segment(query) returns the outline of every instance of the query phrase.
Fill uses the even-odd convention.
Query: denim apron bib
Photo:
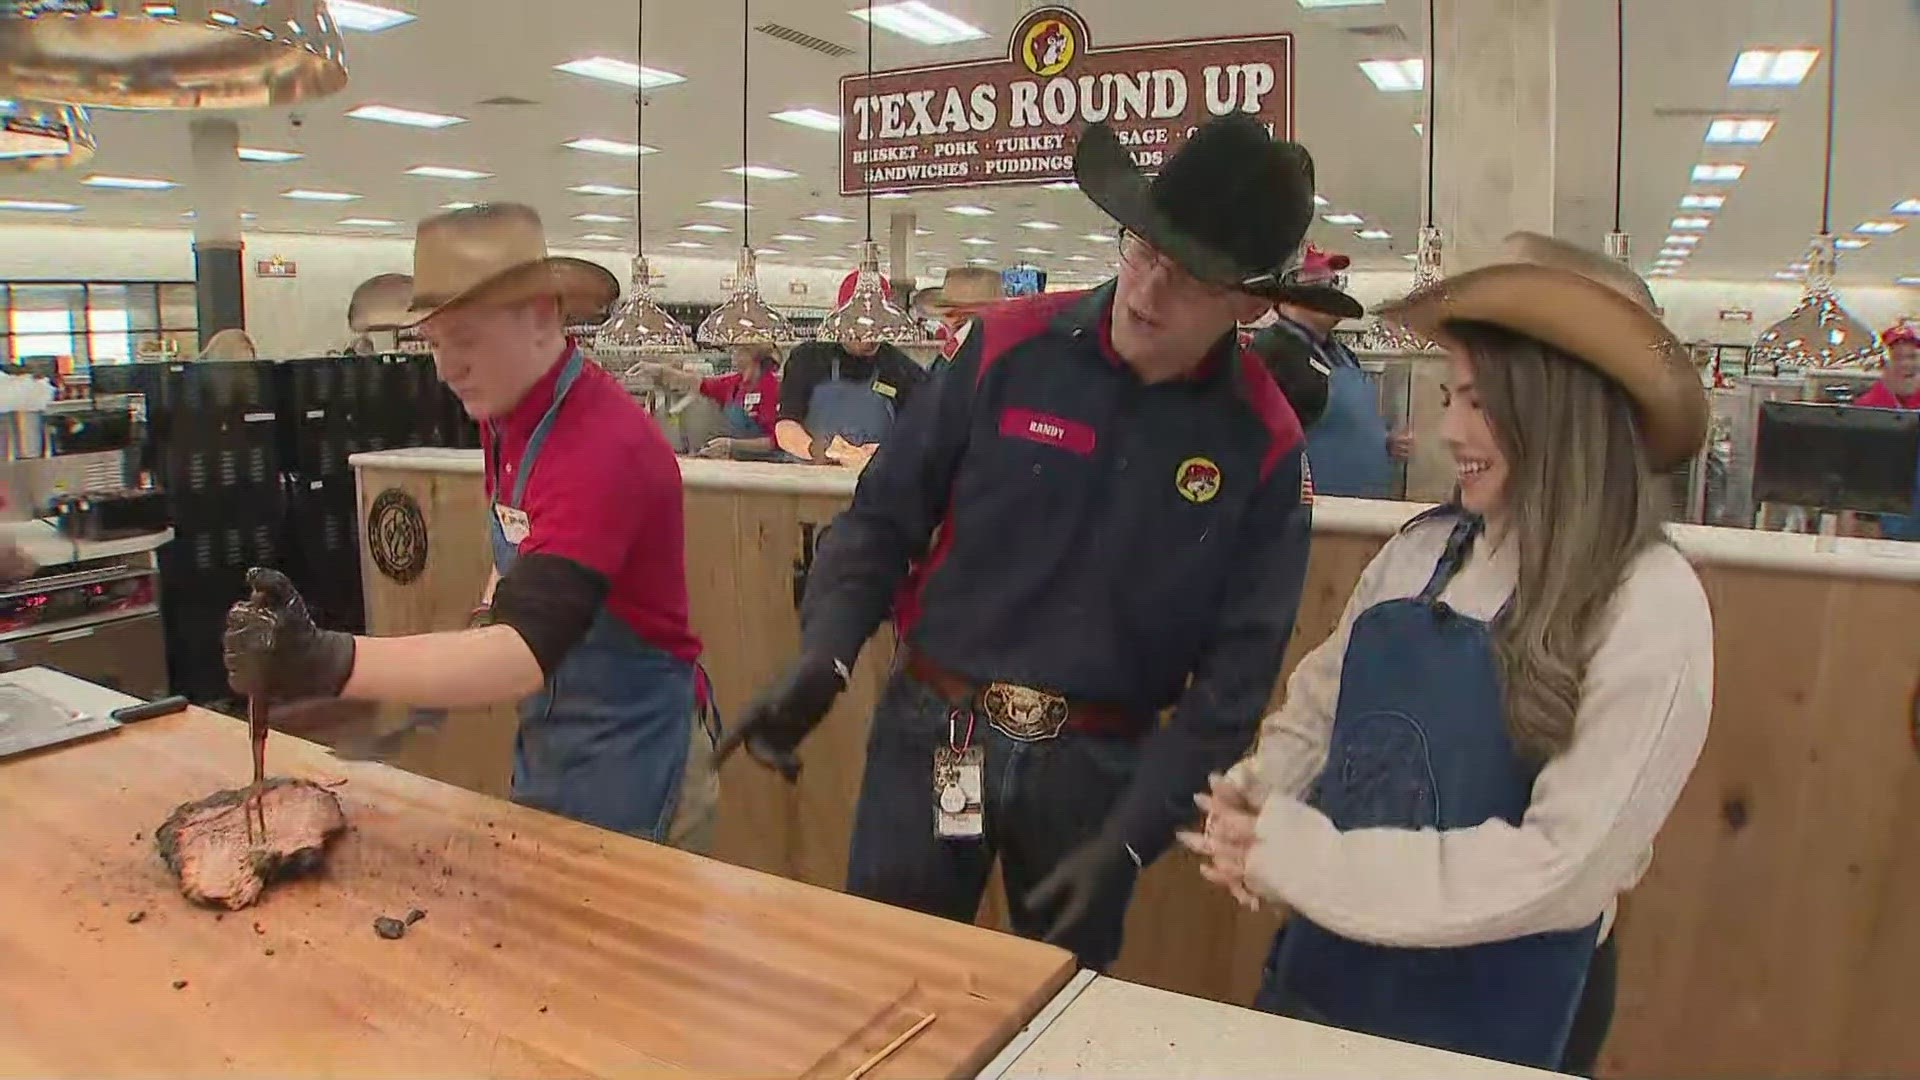
[[[890,429],[895,415],[894,401],[875,390],[872,382],[856,383],[841,380],[838,356],[832,362],[829,379],[815,386],[809,397],[805,428],[823,445],[837,434],[856,446],[879,443]],[[874,382],[878,380],[878,366],[876,362]]]
[[[1282,316],[1273,326],[1300,339],[1327,364],[1329,371],[1326,406],[1319,420],[1306,429],[1306,455],[1312,467],[1315,490],[1318,494],[1358,498],[1390,498],[1393,484],[1392,464],[1387,453],[1388,430],[1380,413],[1378,388],[1353,355],[1339,342],[1315,340],[1306,330]]]
[[[752,439],[764,437],[766,433],[752,415],[746,400],[748,392],[745,388],[746,383],[743,375],[741,386],[743,390],[726,404],[722,414],[725,426],[725,436],[735,439]]]
[[[586,633],[537,692],[520,703],[512,783],[514,801],[611,830],[664,842],[678,804],[695,714],[696,665],[651,647],[603,605]],[[495,570],[505,576],[517,556],[519,546],[506,538],[498,506],[519,509],[545,440],[583,366],[582,354],[575,348],[565,362],[551,404],[529,438],[509,500],[497,504],[488,524]],[[493,490],[497,501],[501,493],[496,456]]]
[[[1497,817],[1518,826],[1530,802],[1537,768],[1517,755],[1507,735],[1491,624],[1459,614],[1438,598],[1465,561],[1482,524],[1477,518],[1461,518],[1428,584],[1417,597],[1378,603],[1356,618],[1347,647],[1327,763],[1307,799],[1339,828],[1462,829]],[[1373,1035],[1546,1069],[1558,1069],[1597,941],[1600,921],[1580,930],[1544,933],[1467,947],[1429,949],[1389,947],[1349,940],[1294,913],[1275,940],[1257,1005],[1268,1011]]]

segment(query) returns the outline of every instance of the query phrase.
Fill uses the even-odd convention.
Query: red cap
[[[1310,284],[1329,281],[1350,266],[1350,257],[1340,254],[1328,252],[1308,243],[1294,278],[1297,283]]]
[[[859,275],[859,270],[850,273],[844,278],[839,287],[836,303],[836,307],[845,304],[853,294]],[[879,279],[882,293],[891,298],[891,285],[884,273]]]
[[[1920,348],[1920,325],[1904,320],[1883,331],[1880,339],[1882,346],[1890,350],[1899,342]]]

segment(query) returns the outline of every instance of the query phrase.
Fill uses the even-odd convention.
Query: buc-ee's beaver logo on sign
[[[1221,472],[1217,465],[1209,459],[1202,457],[1193,457],[1182,462],[1176,471],[1176,487],[1181,496],[1192,503],[1203,504],[1215,498],[1221,487]]]
[[[1065,21],[1058,19],[1042,19],[1028,29],[1021,43],[1020,56],[1028,70],[1041,77],[1050,77],[1063,71],[1072,61],[1079,49],[1073,30]]]
[[[373,501],[366,520],[365,533],[372,557],[379,570],[390,579],[402,585],[412,582],[424,571],[428,560],[428,537],[423,514],[415,498],[401,489],[391,488],[381,492]]]

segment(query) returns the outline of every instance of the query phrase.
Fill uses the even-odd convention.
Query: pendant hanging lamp
[[[863,170],[862,187],[865,205],[865,236],[854,289],[848,299],[823,319],[816,331],[816,338],[846,344],[925,344],[930,340],[913,318],[893,304],[881,284],[879,244],[874,242],[871,173]],[[873,70],[873,36],[872,1],[868,0],[866,26],[866,80],[862,91],[870,95]]]
[[[1824,368],[1862,366],[1879,351],[1879,342],[1870,330],[1841,306],[1832,289],[1837,265],[1836,242],[1830,228],[1831,189],[1834,160],[1834,127],[1836,100],[1838,19],[1837,0],[1829,0],[1830,34],[1827,58],[1828,69],[1825,164],[1821,225],[1808,254],[1803,299],[1789,315],[1763,332],[1755,343],[1750,362],[1779,368]]]
[[[1436,135],[1436,0],[1428,0],[1428,31],[1423,64],[1425,87],[1423,128],[1425,156],[1423,223],[1418,235],[1412,291],[1420,291],[1438,283],[1442,278],[1443,236],[1435,221],[1435,190],[1437,178],[1435,153]],[[1377,319],[1362,337],[1362,348],[1370,351],[1393,352],[1438,352],[1439,346],[1414,331]]]
[[[755,256],[750,237],[748,130],[750,39],[750,0],[742,0],[741,143],[740,164],[743,244],[739,255],[735,284],[726,302],[702,321],[695,335],[699,343],[711,346],[728,346],[765,343],[784,345],[796,341],[794,329],[785,317],[771,309],[761,297],[758,289]]]
[[[644,253],[644,162],[645,152],[636,155],[636,246],[627,296],[594,338],[595,354],[605,360],[695,351],[696,346],[687,328],[652,300],[650,273]],[[636,87],[636,142],[644,147],[644,89]],[[636,64],[644,72],[644,7],[644,3],[638,5]]]
[[[125,109],[232,109],[287,105],[335,93],[348,79],[340,33],[323,0],[14,0],[0,4],[0,96]]]
[[[1613,196],[1613,225],[1605,240],[1605,254],[1624,265],[1631,266],[1630,239],[1623,229],[1622,219],[1624,152],[1625,39],[1624,32],[1624,0],[1616,0],[1616,139]]]
[[[26,172],[78,167],[93,158],[97,145],[86,109],[79,106],[21,99],[0,101],[0,174]]]

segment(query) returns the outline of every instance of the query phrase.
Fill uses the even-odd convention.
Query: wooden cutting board
[[[176,804],[246,780],[245,725],[195,708],[96,739],[0,762],[0,1075],[544,1077],[670,1075],[842,1078],[930,1012],[938,1018],[868,1075],[879,1077],[967,1076],[979,1070],[1072,975],[1072,956],[1048,946],[852,898],[627,838],[374,764],[339,762],[314,745],[275,735],[268,753],[272,772],[335,783],[353,830],[336,843],[324,875],[281,885],[250,910],[220,915],[184,901],[153,851],[152,832]],[[427,911],[401,941],[377,937],[373,919]]]

